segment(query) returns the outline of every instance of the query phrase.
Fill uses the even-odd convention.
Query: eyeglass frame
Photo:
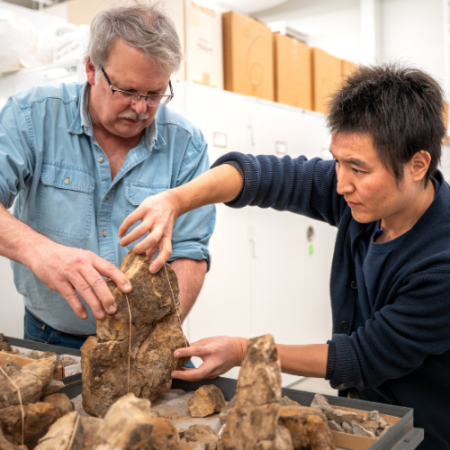
[[[134,96],[135,103],[138,103],[143,97],[146,101],[146,104],[151,107],[161,106],[161,102],[157,105],[151,106],[153,105],[148,105],[147,100],[148,98],[161,97],[168,98],[167,102],[163,106],[167,105],[174,97],[174,93],[172,85],[169,79],[169,84],[170,94],[157,94],[143,95],[132,92],[119,89],[113,88],[112,84],[103,67],[101,67],[102,72],[112,92],[112,96],[116,92],[120,92],[129,95]]]

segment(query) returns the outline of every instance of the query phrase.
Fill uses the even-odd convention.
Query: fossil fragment
[[[214,385],[205,385],[200,387],[190,399],[188,405],[189,411],[192,417],[205,417],[218,412],[225,406],[225,399],[220,389]]]
[[[216,450],[219,440],[218,434],[212,428],[207,425],[193,425],[186,430],[185,434],[185,438],[187,442],[200,443],[204,444],[205,450]]]
[[[129,369],[130,314],[126,297],[110,279],[106,281],[116,301],[117,311],[96,322],[97,336],[89,337],[81,349],[82,355],[83,405],[86,412],[97,417],[103,417],[108,409],[114,402],[127,393],[128,383],[128,373],[130,373],[130,392],[141,398],[151,399],[171,378],[171,372],[185,365],[190,358],[177,359],[173,357],[173,352],[178,348],[188,345],[182,330],[178,315],[179,311],[179,289],[175,273],[168,264],[156,274],[149,274],[150,261],[145,254],[139,255],[129,252],[123,262],[121,269],[130,280],[134,290],[127,295],[131,311],[131,360]]]

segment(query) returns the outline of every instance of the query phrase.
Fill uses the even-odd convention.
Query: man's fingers
[[[102,320],[105,316],[105,312],[101,303],[95,294],[92,288],[88,282],[81,274],[77,273],[74,278],[72,282],[73,286],[81,297],[86,301],[90,307],[96,319]]]
[[[137,254],[143,253],[149,248],[158,247],[163,235],[163,231],[161,227],[156,227],[150,230],[147,226],[147,230],[150,233],[142,240],[133,247],[133,251]],[[132,240],[134,241],[138,239],[138,238]],[[132,234],[131,232],[129,236]]]
[[[172,247],[170,238],[162,238],[160,245],[160,252],[158,256],[155,261],[151,264],[149,268],[150,272],[154,274],[158,272],[168,260],[172,253]]]
[[[122,292],[127,293],[131,292],[132,288],[130,280],[126,277],[124,273],[111,263],[105,260],[98,258],[94,263],[94,268],[98,271],[100,275],[105,276],[109,278],[116,283],[118,287]]]
[[[94,268],[90,268],[81,272],[82,275],[91,287],[93,292],[96,297],[100,302],[103,308],[107,313],[112,314],[116,311],[116,307],[113,295],[101,275]]]
[[[210,376],[210,369],[208,368],[208,364],[204,363],[199,368],[195,369],[183,368],[185,369],[172,372],[171,376],[176,379],[180,379],[193,382],[202,380]]]
[[[180,348],[174,351],[174,358],[194,357],[194,356],[202,358],[207,356],[211,353],[210,352],[207,348],[199,346],[197,347],[189,346],[191,347]]]
[[[149,232],[151,232],[154,227],[145,222],[142,222],[127,235],[122,238],[120,242],[121,247],[122,246],[126,246],[139,239],[143,236]]]
[[[80,300],[73,287],[68,283],[64,283],[63,287],[59,291],[59,292],[71,307],[75,313],[79,318],[84,320],[89,316],[86,309]]]
[[[131,226],[138,221],[142,219],[142,215],[140,210],[138,207],[137,209],[127,216],[119,228],[118,232],[118,236],[121,237],[125,236],[126,233]]]

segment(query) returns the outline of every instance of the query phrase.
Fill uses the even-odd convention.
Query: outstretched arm
[[[235,337],[214,337],[200,340],[189,347],[176,350],[173,355],[178,358],[189,356],[197,356],[203,360],[203,364],[197,369],[181,369],[172,373],[172,377],[192,381],[196,381],[207,378],[215,378],[236,366],[240,366],[245,355],[247,344],[247,339]],[[277,346],[282,372],[301,376],[321,378],[325,378],[327,365],[328,351],[328,344],[300,345],[286,345],[278,344]]]
[[[177,218],[186,213],[205,205],[230,201],[237,197],[242,188],[243,182],[242,176],[237,169],[230,165],[225,164],[216,168],[209,170],[188,183],[154,196],[149,197],[131,214],[125,220],[119,229],[120,244],[125,247],[140,238],[148,232],[148,236],[136,245],[132,250],[137,254],[145,252],[150,255],[160,251],[159,257],[152,264],[149,270],[153,273],[158,272],[163,265],[169,258],[172,252],[171,240],[174,224]],[[125,235],[130,226],[141,219],[142,223],[126,236]]]

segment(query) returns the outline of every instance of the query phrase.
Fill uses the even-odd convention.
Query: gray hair
[[[176,31],[174,22],[163,6],[161,1],[156,2],[135,0],[122,0],[96,14],[91,24],[91,31],[88,48],[88,53],[94,66],[98,69],[105,64],[111,46],[115,39],[119,37],[132,46],[143,50],[155,63],[159,65],[162,72],[171,74],[178,71],[183,57],[180,41]],[[96,83],[101,75],[100,70],[96,70]]]

